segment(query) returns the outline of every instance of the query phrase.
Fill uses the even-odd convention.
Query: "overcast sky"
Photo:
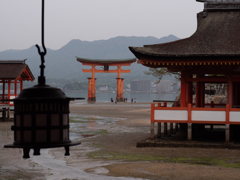
[[[45,47],[53,49],[59,49],[73,39],[78,39],[87,41],[100,40],[104,40],[118,36],[153,36],[159,38],[172,34],[180,38],[188,37],[194,33],[197,25],[196,20],[196,14],[203,10],[203,4],[192,0],[45,0]],[[11,49],[26,49],[36,44],[41,45],[41,0],[0,0],[0,51]]]

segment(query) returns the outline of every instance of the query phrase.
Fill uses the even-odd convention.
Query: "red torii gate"
[[[87,59],[79,57],[75,57],[77,58],[77,61],[81,62],[83,66],[84,65],[90,66],[93,68],[89,69],[83,69],[82,72],[87,73],[92,73],[92,77],[89,77],[88,80],[88,101],[96,101],[96,85],[95,87],[96,82],[95,73],[118,73],[117,80],[117,91],[116,95],[117,101],[123,101],[123,82],[124,78],[121,78],[121,73],[130,73],[131,70],[124,70],[120,68],[123,66],[129,66],[134,62],[136,62],[136,58],[126,59],[112,59],[114,60],[106,59]],[[117,69],[115,70],[109,70],[109,66],[117,66]],[[102,66],[105,68],[102,70],[95,69],[96,65],[97,66]]]

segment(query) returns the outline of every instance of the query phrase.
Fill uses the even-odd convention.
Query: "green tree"
[[[144,71],[144,74],[149,75],[153,75],[153,76],[158,78],[159,79],[155,81],[157,82],[153,82],[156,84],[160,83],[160,82],[163,77],[163,76],[167,75],[172,76],[173,74],[177,82],[181,80],[180,79],[181,73],[179,72],[169,72],[167,68],[149,68],[149,71]]]

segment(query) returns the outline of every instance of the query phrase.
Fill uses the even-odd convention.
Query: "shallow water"
[[[70,139],[73,140],[81,139],[81,138],[93,136],[97,135],[108,134],[108,131],[106,130],[106,126],[108,126],[111,124],[117,122],[115,121],[123,120],[120,118],[114,118],[95,116],[85,116],[73,114],[70,114]]]
[[[56,159],[50,154],[48,149],[41,149],[41,156],[31,156],[31,160],[49,170],[51,174],[46,177],[47,180],[53,180],[57,179],[61,180],[66,179],[81,179],[88,180],[92,179],[101,180],[134,180],[132,179],[142,180],[139,178],[115,177],[110,176],[106,176],[108,170],[100,166],[106,165],[104,164],[94,163],[91,167],[94,167],[94,173],[88,173],[78,168],[66,165],[66,161]],[[102,133],[106,133],[104,129],[111,124],[121,119],[117,118],[111,118],[95,116],[85,116],[70,114],[70,139],[74,141],[75,140],[95,135],[98,135]],[[88,169],[91,163],[87,162],[86,159],[78,160],[87,163]],[[84,146],[85,150],[91,150]]]
[[[54,180],[58,179],[59,180],[68,179],[91,180],[123,180],[121,179],[128,180],[132,180],[137,178],[116,177],[114,177],[103,175],[99,175],[87,173],[84,171],[77,168],[66,165],[65,161],[55,159],[49,154],[47,149],[43,149],[42,151],[41,149],[41,156],[35,156],[31,157],[32,160],[42,166],[43,166],[51,171],[49,176],[46,177],[47,180]],[[102,174],[109,172],[104,168],[100,167],[96,170],[99,171],[96,173],[104,173]]]

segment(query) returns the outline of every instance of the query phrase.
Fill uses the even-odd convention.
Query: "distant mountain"
[[[83,81],[87,77],[92,76],[88,73],[82,73],[82,69],[89,69],[89,65],[84,67],[80,63],[76,61],[76,56],[81,57],[95,59],[122,59],[131,58],[135,56],[129,51],[128,46],[141,46],[149,44],[156,44],[168,42],[180,39],[173,35],[168,35],[170,36],[163,37],[159,39],[151,36],[147,37],[125,37],[121,36],[113,38],[107,40],[87,41],[83,41],[75,39],[71,41],[61,48],[57,50],[47,49],[47,54],[45,57],[46,64],[45,76],[48,78],[62,78],[69,79],[76,78]],[[18,60],[27,59],[26,63],[28,64],[36,79],[40,72],[39,68],[40,62],[40,57],[35,46],[31,46],[29,49],[21,50],[8,50],[0,52],[0,60]],[[136,63],[133,63],[130,67],[126,67],[123,69],[131,69],[131,74],[122,74],[122,78],[141,79],[145,79],[146,75],[142,72],[148,70],[148,68],[143,66]],[[101,73],[96,75],[97,78],[108,78],[114,76],[110,74]]]

